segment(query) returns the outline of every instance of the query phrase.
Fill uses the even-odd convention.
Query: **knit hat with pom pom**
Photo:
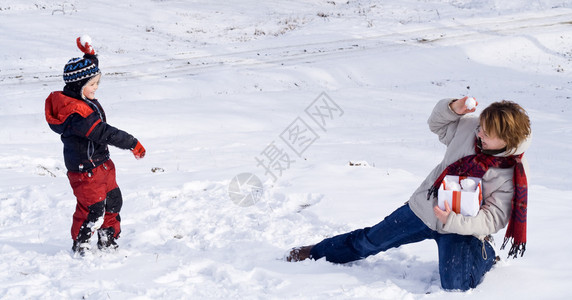
[[[101,73],[98,64],[99,62],[93,46],[91,44],[91,38],[86,35],[76,38],[77,47],[84,53],[83,58],[78,57],[70,59],[64,66],[63,77],[64,81],[66,84],[64,88],[64,94],[79,99],[83,99],[83,88],[88,81]]]
[[[68,61],[64,67],[63,78],[66,84],[85,80],[96,76],[101,73],[98,67],[98,60],[96,56],[87,54],[82,58],[73,58]]]

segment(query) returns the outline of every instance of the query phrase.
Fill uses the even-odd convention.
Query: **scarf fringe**
[[[509,239],[512,243],[512,245],[509,251],[507,258],[510,258],[512,255],[512,258],[517,258],[520,253],[520,257],[522,257],[523,256],[526,249],[526,242],[515,243],[513,238],[505,237],[505,238],[502,245],[500,249],[503,250],[509,241]]]

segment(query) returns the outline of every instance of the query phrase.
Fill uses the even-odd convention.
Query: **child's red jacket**
[[[81,100],[67,96],[62,92],[52,92],[46,100],[45,107],[45,113],[46,119],[51,129],[55,132],[61,135],[61,139],[64,145],[64,157],[66,168],[70,171],[82,172],[91,170],[109,159],[110,155],[107,145],[112,145],[122,149],[133,149],[137,143],[137,139],[128,133],[118,129],[106,123],[106,118],[103,109],[97,100]]]

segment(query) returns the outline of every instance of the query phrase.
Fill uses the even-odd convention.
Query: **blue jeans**
[[[438,247],[439,263],[439,270],[442,288],[449,290],[466,290],[476,287],[482,280],[484,274],[490,270],[495,262],[495,252],[490,244],[472,236],[453,234],[441,234],[430,229],[412,212],[408,203],[395,211],[375,226],[361,229],[329,238],[322,241],[314,246],[311,251],[311,258],[316,260],[325,257],[327,261],[335,263],[345,263],[361,259],[405,244],[417,242],[427,239],[432,239],[436,241]]]

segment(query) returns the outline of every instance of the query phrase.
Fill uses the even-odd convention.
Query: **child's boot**
[[[110,228],[99,229],[98,232],[98,241],[97,245],[100,250],[114,250],[118,248],[118,246],[115,240],[117,239],[114,236],[115,232],[114,228],[110,227]]]
[[[75,256],[77,256],[84,257],[89,250],[90,250],[90,246],[89,239],[87,240],[82,241],[78,239],[79,240],[74,240],[72,248],[72,250]]]
[[[87,226],[83,225],[80,229],[80,231],[77,237],[74,241],[73,243],[72,250],[73,251],[75,256],[79,256],[83,257],[89,252],[91,247],[90,243],[90,239],[92,234],[91,228]]]

